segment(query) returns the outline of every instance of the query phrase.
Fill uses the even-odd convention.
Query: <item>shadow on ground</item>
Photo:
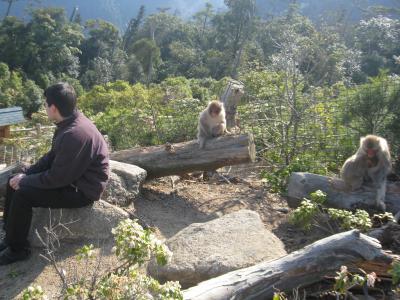
[[[0,300],[17,299],[18,295],[26,288],[34,283],[40,285],[45,288],[47,295],[51,295],[51,298],[56,298],[55,295],[61,291],[61,280],[54,270],[51,264],[42,257],[44,250],[40,248],[33,248],[31,257],[28,260],[5,266],[0,266]],[[57,262],[59,269],[65,270],[68,278],[78,278],[78,276],[85,276],[91,274],[84,272],[89,272],[94,269],[89,266],[84,265],[76,260],[76,250],[87,244],[93,244],[99,251],[99,258],[103,268],[107,265],[115,267],[115,263],[106,258],[111,255],[114,244],[112,240],[108,241],[86,240],[72,243],[70,242],[61,243],[59,248],[56,253]],[[5,234],[1,231],[0,235]]]
[[[192,223],[201,223],[209,221],[218,217],[218,215],[214,213],[207,214],[199,210],[184,197],[180,196],[175,193],[168,193],[160,192],[146,188],[143,188],[141,196],[135,201],[135,215],[148,226],[153,227],[157,227],[161,233],[165,238],[169,238]]]

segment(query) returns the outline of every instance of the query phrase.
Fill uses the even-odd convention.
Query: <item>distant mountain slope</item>
[[[178,14],[184,18],[187,18],[200,9],[204,8],[206,2],[212,3],[216,11],[220,11],[226,8],[224,4],[224,0],[38,0],[17,0],[13,5],[10,14],[20,17],[27,17],[26,9],[31,5],[35,7],[42,6],[53,6],[66,8],[67,14],[71,14],[75,6],[79,7],[79,12],[83,20],[96,18],[100,18],[111,22],[123,29],[131,18],[136,15],[140,6],[145,4],[146,10],[146,14],[150,14],[156,12],[158,8],[170,8],[169,12]],[[298,0],[302,13],[316,20],[322,14],[338,12],[345,13],[347,17],[353,20],[358,20],[361,16],[362,9],[364,9],[371,5],[383,5],[396,7],[400,7],[400,2],[395,0]],[[283,13],[287,10],[288,6],[294,0],[256,0],[258,14],[263,17],[270,15],[279,15]],[[0,15],[4,15],[7,8],[7,3],[0,0]]]
[[[353,20],[359,20],[362,15],[362,10],[364,10],[370,6],[382,5],[383,6],[400,8],[400,1],[396,0],[298,0],[299,5],[302,13],[312,19],[316,20],[322,15],[338,13],[342,13],[347,17]],[[294,0],[257,0],[258,11],[261,16],[278,15],[283,14],[287,9],[289,5]]]
[[[68,14],[72,13],[74,7],[78,6],[81,16],[83,20],[99,18],[109,21],[121,28],[124,28],[131,18],[137,15],[140,5],[145,5],[147,15],[156,12],[158,8],[170,8],[170,13],[176,13],[184,17],[188,17],[197,11],[205,7],[205,3],[211,2],[216,10],[224,9],[225,5],[223,0],[135,0],[43,0],[39,1],[25,0],[18,0],[13,5],[11,9],[10,15],[14,15],[20,17],[27,17],[26,8],[30,5],[37,7],[50,6],[66,8]],[[6,2],[0,1],[0,13],[3,17],[8,6]]]

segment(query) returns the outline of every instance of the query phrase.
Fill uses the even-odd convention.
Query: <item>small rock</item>
[[[128,206],[135,200],[138,195],[140,191],[140,187],[147,175],[147,172],[143,169],[134,165],[119,162],[110,160],[110,179],[104,192],[102,196],[102,200],[106,201],[106,202],[120,206]]]

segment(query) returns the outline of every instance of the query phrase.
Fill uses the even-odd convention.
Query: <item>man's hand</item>
[[[18,190],[20,188],[19,184],[21,179],[25,177],[26,175],[22,173],[18,173],[20,174],[17,174],[13,177],[10,179],[10,185],[14,190]]]

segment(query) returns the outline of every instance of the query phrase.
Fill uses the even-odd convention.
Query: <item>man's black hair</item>
[[[71,115],[75,111],[76,107],[76,94],[74,88],[69,84],[64,82],[60,82],[49,87],[44,91],[44,95],[48,106],[55,105],[59,111],[62,117],[67,117]]]

